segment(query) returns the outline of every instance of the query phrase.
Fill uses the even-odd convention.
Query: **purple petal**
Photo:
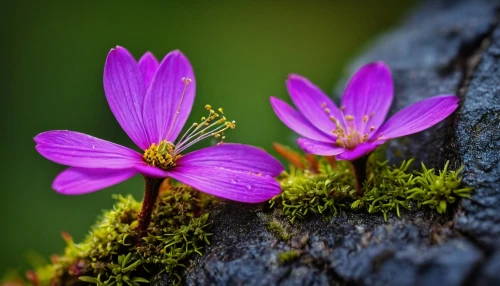
[[[141,58],[138,63],[138,66],[141,73],[144,79],[145,86],[148,87],[150,84],[153,77],[159,66],[159,62],[158,61],[151,52],[146,52]]]
[[[284,124],[297,133],[305,137],[315,140],[325,142],[335,142],[335,136],[330,134],[326,134],[319,130],[315,127],[309,122],[298,112],[293,108],[285,102],[280,99],[274,97],[270,97],[270,101],[273,108],[276,114]]]
[[[266,175],[261,175],[250,172],[232,170],[220,167],[208,166],[178,166],[168,172],[169,176],[200,191],[219,197],[236,201],[251,203],[256,203],[266,201],[282,192],[279,184],[273,177]]]
[[[276,176],[283,172],[284,168],[280,162],[262,149],[247,145],[239,144],[224,143],[222,144],[206,148],[192,152],[182,157],[178,160],[177,165],[187,167],[193,166],[220,167],[233,170],[248,171],[267,174],[272,176]]]
[[[104,88],[107,100],[112,112],[123,129],[135,144],[142,149],[147,149],[149,146],[143,124],[142,109],[144,98],[146,92],[143,77],[140,72],[137,63],[129,52],[125,49],[119,46],[110,51],[106,60],[104,71]]]
[[[193,70],[187,58],[181,52],[176,50],[170,53],[164,58],[155,74],[147,91],[144,104],[143,115],[146,130],[150,143],[158,143],[163,140],[174,142],[185,123],[190,113],[194,101],[196,85]],[[185,82],[182,78],[187,78],[192,81],[186,86]]]
[[[299,146],[307,153],[312,154],[324,156],[333,156],[341,153],[345,151],[346,149],[337,146],[332,143],[328,143],[320,142],[312,140],[305,138],[299,138],[297,142],[298,142]]]
[[[346,160],[351,161],[361,157],[367,155],[379,146],[375,144],[367,142],[362,144],[357,145],[354,149],[346,149],[346,151],[336,156],[336,159],[341,160]]]
[[[317,128],[330,135],[332,130],[336,129],[336,125],[331,121],[330,116],[332,116],[338,120],[343,124],[342,119],[342,114],[339,109],[324,92],[305,78],[299,75],[291,74],[286,83],[287,89],[295,105],[305,118]],[[329,114],[326,113],[325,108],[329,109]]]
[[[352,77],[347,86],[342,99],[342,104],[345,116],[349,115],[354,116],[354,125],[357,130],[367,134],[372,125],[376,130],[384,121],[393,99],[393,82],[390,69],[384,63],[380,62],[371,63],[364,66]],[[365,115],[368,120],[367,122],[362,122]]]
[[[443,120],[453,112],[458,106],[459,98],[453,95],[440,95],[423,100],[403,109],[390,118],[371,139],[375,139],[382,135],[381,141],[383,142],[389,139],[403,136],[419,132],[432,126]]]
[[[56,192],[67,195],[79,195],[97,191],[122,182],[134,176],[137,172],[132,169],[124,169],[120,170],[112,169],[97,169],[75,168],[68,168],[59,174],[55,179],[52,185],[52,187]]]
[[[134,164],[134,169],[138,172],[146,176],[154,178],[166,178],[169,174],[164,170],[160,168],[148,165],[144,162],[145,163],[139,163],[135,165]]]
[[[82,133],[64,130],[56,130],[42,133],[36,136],[34,140],[37,144],[36,148],[39,153],[46,158],[57,163],[74,167],[91,168],[97,168],[120,169],[130,168],[135,164],[142,162],[142,155],[126,147]]]

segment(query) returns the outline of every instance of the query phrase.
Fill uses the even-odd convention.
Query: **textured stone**
[[[391,67],[395,81],[395,99],[390,115],[417,101],[439,94],[457,94],[461,99],[461,105],[454,116],[430,129],[401,140],[392,140],[386,153],[394,164],[403,158],[414,157],[430,166],[442,168],[445,160],[451,159],[454,168],[464,164],[465,184],[475,188],[471,200],[462,200],[458,207],[451,208],[448,217],[431,212],[403,212],[400,218],[390,214],[386,223],[381,216],[354,212],[342,213],[334,218],[314,217],[291,224],[277,212],[267,210],[262,207],[229,202],[219,204],[212,209],[213,233],[212,242],[203,256],[193,258],[184,273],[186,285],[500,285],[500,31],[497,13],[500,3],[493,1],[428,1],[415,10],[399,28],[383,36],[354,62],[348,73],[369,61],[383,60]],[[292,238],[284,243],[267,229],[271,219],[280,222]],[[279,254],[293,249],[300,250],[301,256],[285,263],[280,263]],[[169,277],[159,275],[154,282],[159,285],[167,284]]]
[[[464,166],[464,182],[475,189],[473,199],[462,201],[462,210],[457,220],[456,228],[465,233],[488,248],[500,247],[500,53],[500,28],[496,28],[493,33],[489,45],[482,54],[482,59],[474,72],[465,95],[465,99],[456,124],[453,143],[458,159]]]

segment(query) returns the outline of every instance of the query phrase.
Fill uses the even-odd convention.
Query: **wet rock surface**
[[[188,285],[500,285],[500,28],[498,24],[499,1],[428,1],[416,9],[399,28],[385,35],[355,61],[350,72],[368,61],[383,60],[392,68],[395,84],[395,100],[391,110],[391,114],[417,101],[439,94],[457,94],[461,99],[461,104],[455,116],[433,128],[413,136],[391,142],[386,152],[394,164],[403,158],[414,157],[432,167],[442,168],[446,159],[450,159],[455,167],[464,165],[464,183],[475,188],[471,200],[463,200],[445,216],[432,212],[403,212],[399,218],[391,213],[386,223],[381,215],[369,215],[359,212],[348,212],[332,218],[314,217],[291,224],[277,212],[266,210],[261,207],[228,202],[217,205],[211,212],[213,237],[203,256],[194,258],[186,267],[184,282]],[[291,238],[285,241],[268,230],[270,220],[280,223]],[[170,283],[169,277],[161,275],[154,278],[154,284],[163,285]],[[295,249],[300,255],[284,260],[284,255]]]

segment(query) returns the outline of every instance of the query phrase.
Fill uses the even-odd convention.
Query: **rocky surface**
[[[352,66],[351,71],[369,61],[383,60],[391,67],[395,81],[395,99],[391,113],[422,99],[439,94],[457,94],[461,99],[461,105],[455,116],[433,128],[413,136],[391,142],[387,152],[391,161],[414,157],[430,166],[442,168],[445,160],[451,159],[454,167],[464,165],[464,183],[475,188],[472,200],[464,200],[445,217],[431,212],[402,213],[400,219],[390,214],[388,222],[384,222],[382,216],[351,212],[329,219],[321,217],[311,218],[291,224],[277,213],[254,206],[232,203],[221,203],[212,210],[213,232],[212,242],[203,256],[194,258],[185,270],[185,284],[190,285],[500,285],[500,28],[498,24],[499,1],[465,1],[428,1],[415,10],[400,27],[379,39]],[[285,242],[268,230],[270,219],[280,223],[292,238]],[[285,262],[281,260],[283,253],[294,249],[300,251],[300,256]],[[169,277],[160,275],[153,280],[159,285],[168,284]]]

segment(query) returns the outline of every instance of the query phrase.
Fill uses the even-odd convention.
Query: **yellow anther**
[[[339,138],[337,138],[336,143],[338,146],[343,147],[345,146],[343,140]]]
[[[190,84],[192,80],[190,78],[184,77],[183,76],[182,80],[185,85],[186,85]]]
[[[218,108],[218,110],[222,115],[223,113],[223,108]]]
[[[171,143],[163,139],[158,146],[154,143],[144,152],[143,157],[144,161],[149,165],[158,167],[166,170],[170,169],[176,165],[176,161],[182,156],[175,154],[174,149],[175,146]]]
[[[215,138],[219,138],[220,136],[220,134],[218,133],[214,135]]]
[[[211,110],[212,106],[211,108],[211,105],[207,104],[206,106],[205,104],[205,109],[207,110]]]
[[[364,120],[362,121],[366,123],[367,122],[369,118],[368,115],[364,115],[362,120]]]
[[[346,115],[345,118],[347,121],[352,121],[356,118],[354,116],[350,115]]]
[[[202,117],[201,120],[201,121],[205,121],[206,119],[206,117]]]

